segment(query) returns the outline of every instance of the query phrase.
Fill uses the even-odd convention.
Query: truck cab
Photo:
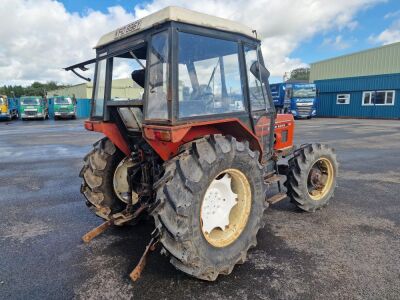
[[[288,110],[292,113],[295,118],[307,118],[309,119],[316,116],[316,88],[315,84],[303,83],[285,83],[285,97],[284,102],[288,104],[289,106]]]
[[[11,120],[15,118],[17,119],[18,117],[18,111],[17,102],[14,98],[9,98],[5,95],[0,95],[0,119],[4,119]]]
[[[270,84],[271,93],[276,110],[281,113],[291,113],[296,118],[310,118],[316,116],[316,89],[315,84],[303,83],[278,83],[274,84]]]
[[[48,118],[48,104],[47,99],[40,96],[22,96],[20,99],[20,110],[21,118],[22,120],[33,119],[40,119],[44,120]]]
[[[74,97],[62,96],[55,96],[49,99],[49,108],[50,114],[55,117],[54,118],[55,120],[60,119],[75,119],[76,117],[76,100]]]

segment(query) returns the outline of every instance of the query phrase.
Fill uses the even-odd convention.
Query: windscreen
[[[314,98],[316,95],[316,89],[314,85],[310,85],[306,84],[308,85],[293,85],[293,97],[298,98]]]
[[[2,97],[0,97],[0,105],[2,105],[6,104],[6,100]]]
[[[64,105],[72,104],[72,99],[67,97],[68,98],[55,98],[54,101],[55,104]]]
[[[21,100],[21,104],[24,105],[40,105],[40,98],[22,98]]]

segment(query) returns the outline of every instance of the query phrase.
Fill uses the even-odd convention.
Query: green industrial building
[[[310,80],[315,83],[318,91],[317,115],[324,117],[346,117],[369,118],[383,118],[400,119],[400,42],[388,45],[317,62],[311,64]]]

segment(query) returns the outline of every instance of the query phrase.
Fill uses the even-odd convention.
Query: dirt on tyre
[[[85,156],[83,168],[81,170],[79,175],[83,180],[81,187],[81,192],[86,198],[88,206],[100,217],[106,220],[109,220],[111,215],[120,211],[126,207],[124,203],[120,201],[114,191],[113,182],[114,173],[117,166],[125,156],[108,138],[103,138],[93,145],[94,149]]]
[[[285,185],[287,189],[287,193],[293,203],[303,210],[309,212],[313,212],[327,205],[329,201],[333,196],[336,185],[336,180],[338,172],[338,165],[334,149],[326,145],[316,143],[310,144],[298,150],[294,157],[289,160],[289,166]]]
[[[157,187],[157,201],[160,203],[152,213],[156,226],[160,231],[160,241],[163,246],[164,252],[170,256],[170,262],[178,269],[190,275],[200,279],[212,281],[216,279],[219,274],[230,274],[237,263],[243,263],[250,247],[256,246],[256,236],[258,231],[263,225],[263,213],[267,205],[265,201],[265,186],[262,167],[259,162],[259,153],[252,151],[247,143],[238,142],[235,138],[215,135],[194,141],[187,147],[185,151],[173,159],[165,163],[165,174],[161,180],[162,184]]]

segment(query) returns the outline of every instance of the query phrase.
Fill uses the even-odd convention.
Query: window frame
[[[351,94],[347,93],[348,94],[337,94],[336,99],[336,104],[339,105],[349,105],[351,100]],[[345,103],[341,103],[339,102],[339,98],[340,96],[344,96],[346,97],[341,99],[345,99]]]
[[[375,101],[375,97],[374,100],[374,105],[381,106],[393,106],[395,101],[395,90],[378,90],[376,91],[375,92],[375,93],[382,92],[386,93],[385,94],[384,103],[382,104],[376,104]],[[393,94],[392,99],[392,103],[387,104],[387,97],[388,93],[392,93]]]
[[[363,91],[362,96],[361,102],[362,106],[372,106],[374,105],[373,96],[373,91]],[[367,94],[371,95],[369,97],[369,103],[367,104],[364,103],[364,101],[366,94]]]
[[[196,32],[196,30],[186,29],[182,30],[178,29],[176,34],[177,38],[178,45],[177,49],[179,49],[179,34],[182,33],[195,35],[208,38],[212,38],[226,41],[236,43],[238,66],[238,71],[240,78],[240,87],[242,96],[243,106],[243,110],[239,111],[235,111],[220,113],[199,115],[195,116],[181,117],[179,113],[179,51],[176,51],[176,66],[175,64],[176,70],[174,73],[176,73],[178,85],[176,90],[177,92],[175,101],[177,105],[176,116],[179,121],[184,120],[203,118],[207,119],[211,119],[215,116],[220,117],[226,115],[241,115],[244,113],[248,114],[246,98],[245,91],[243,84],[244,79],[242,70],[241,53],[242,49],[240,43],[237,39],[229,39],[216,35]]]
[[[157,30],[153,31],[148,37],[147,43],[146,64],[145,82],[144,91],[144,102],[143,109],[144,119],[144,123],[158,124],[162,124],[171,123],[172,116],[171,103],[175,96],[175,92],[173,88],[172,79],[173,75],[172,56],[172,35],[170,26],[164,26]],[[166,71],[167,75],[167,89],[170,93],[170,95],[166,94],[167,110],[167,118],[165,119],[149,118],[148,111],[149,93],[145,91],[149,91],[149,69],[151,64],[149,60],[150,58],[150,53],[152,45],[152,40],[153,36],[163,32],[167,32],[168,46],[168,66]],[[172,98],[168,99],[168,95]]]
[[[394,106],[395,104],[395,99],[396,91],[394,90],[377,90],[375,91],[363,91],[362,96],[362,106]],[[375,96],[377,92],[384,93],[385,93],[384,102],[385,103],[379,104],[375,103]],[[393,94],[392,99],[392,103],[387,103],[387,97],[388,93],[392,93]],[[370,99],[369,104],[365,104],[364,101],[365,96],[366,94],[370,94]]]
[[[106,88],[107,80],[107,75],[109,71],[108,64],[109,66],[109,59],[107,56],[107,52],[105,51],[101,51],[103,52],[98,52],[97,55],[95,64],[93,85],[92,92],[91,103],[90,118],[94,120],[103,120],[106,113],[106,95],[107,86]],[[102,115],[95,115],[95,104],[96,98],[95,100],[96,91],[98,83],[98,72],[99,64],[103,61],[105,61],[105,82],[104,93],[103,98],[104,96],[103,105],[103,110]]]
[[[203,28],[198,26],[176,22],[172,22],[172,47],[176,47],[177,50],[179,46],[179,32],[181,32],[213,38],[235,42],[238,46],[238,56],[243,97],[244,110],[242,111],[218,114],[203,115],[192,117],[179,117],[179,108],[178,93],[179,89],[178,58],[179,54],[178,51],[171,51],[173,54],[171,62],[172,71],[173,91],[177,93],[174,98],[172,110],[172,124],[182,124],[194,120],[198,121],[209,120],[215,120],[228,117],[237,118],[245,122],[248,122],[249,116],[249,101],[245,87],[246,75],[245,65],[244,61],[243,44],[246,43],[250,45],[256,45],[260,41],[233,33],[225,32],[208,28]]]
[[[268,96],[268,90],[264,83],[260,82],[261,84],[265,107],[260,109],[253,109],[251,101],[249,81],[248,74],[250,67],[251,66],[247,66],[246,58],[245,47],[252,48],[256,51],[258,64],[259,63],[263,65],[264,65],[263,57],[262,56],[259,45],[255,45],[247,43],[243,43],[242,51],[244,63],[245,80],[246,92],[247,100],[248,98],[249,111],[253,113],[258,112],[262,112],[264,111],[273,109],[275,105],[272,98],[272,94]],[[267,101],[269,105],[269,109],[267,106]]]

